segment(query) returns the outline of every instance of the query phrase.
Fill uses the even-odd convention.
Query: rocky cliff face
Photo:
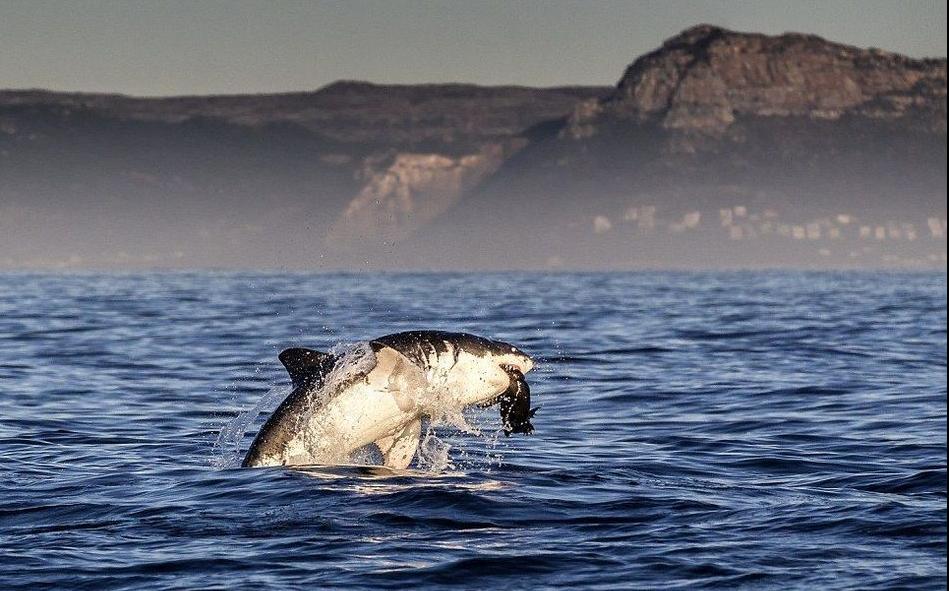
[[[577,137],[585,135],[579,129],[608,119],[630,120],[641,124],[653,122],[668,130],[721,135],[741,117],[783,117],[798,116],[818,120],[837,120],[849,114],[877,119],[900,119],[919,114],[931,132],[946,132],[946,59],[917,60],[875,49],[867,50],[829,42],[813,35],[789,34],[774,36],[733,32],[709,25],[699,25],[667,40],[661,48],[635,61],[624,74],[613,94],[599,101],[590,101],[575,111],[570,121],[570,132]]]
[[[505,150],[501,144],[488,144],[477,153],[453,158],[439,154],[398,153],[379,162],[371,160],[367,162],[361,176],[366,183],[332,227],[326,239],[327,248],[334,250],[356,250],[364,246],[390,245],[406,238],[450,209],[463,195],[496,170],[504,160]]]
[[[574,266],[590,260],[609,265],[719,265],[856,264],[945,262],[946,170],[946,59],[918,60],[874,49],[860,49],[801,34],[773,36],[734,32],[703,24],[680,33],[629,66],[614,90],[602,98],[579,101],[567,118],[528,132],[529,144],[509,160],[481,190],[465,199],[440,222],[446,226],[444,244],[457,244],[458,257],[479,247],[485,253],[476,263],[487,265],[511,248],[510,235],[531,236],[517,252],[539,266],[551,260]],[[482,234],[463,240],[476,216],[499,237]]]

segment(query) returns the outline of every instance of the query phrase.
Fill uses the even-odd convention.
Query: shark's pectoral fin
[[[375,442],[383,456],[385,466],[396,469],[404,469],[408,467],[415,455],[419,444],[421,432],[421,423],[418,418],[405,425],[392,436],[385,437]]]
[[[371,373],[370,378],[376,381],[376,385],[391,394],[400,410],[404,412],[411,412],[417,409],[419,396],[427,386],[427,379],[424,371],[399,352],[391,348],[373,343],[376,360],[376,365]]]

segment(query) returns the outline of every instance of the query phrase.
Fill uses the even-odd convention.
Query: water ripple
[[[946,582],[946,288],[945,275],[866,273],[758,273],[308,275],[284,273],[0,274],[0,588],[138,589],[251,588],[591,588],[944,589]],[[534,437],[501,436],[495,409],[471,415],[483,436],[436,428],[453,467],[438,473],[352,466],[246,470],[232,468],[267,413],[288,390],[275,354],[293,344],[324,347],[418,327],[474,332],[516,342],[540,362],[530,381],[539,406]]]

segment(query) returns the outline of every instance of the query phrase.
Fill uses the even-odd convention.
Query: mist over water
[[[625,588],[690,587],[944,589],[946,582],[946,280],[945,274],[745,272],[716,273],[287,274],[283,273],[0,274],[0,588],[64,588],[432,588],[453,583],[469,588]],[[276,356],[286,346],[328,349],[399,331],[421,328],[466,331],[511,342],[532,355],[539,364],[528,376],[537,412],[534,436],[502,436],[496,408],[465,413],[474,434],[439,422],[423,430],[422,455],[409,471],[398,473],[375,467],[233,468],[268,412],[289,392],[289,381]]]

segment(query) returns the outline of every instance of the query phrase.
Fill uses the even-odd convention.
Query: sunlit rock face
[[[352,249],[368,243],[375,245],[395,242],[408,236],[446,211],[460,199],[464,192],[495,171],[503,160],[504,150],[500,144],[488,144],[478,153],[457,157],[435,154],[398,153],[390,159],[367,161],[361,174],[366,184],[349,204],[328,234],[327,246],[337,249]]]
[[[929,122],[945,131],[946,59],[918,60],[875,49],[864,49],[833,43],[812,35],[788,34],[777,36],[733,32],[709,25],[698,25],[666,41],[661,48],[636,60],[626,71],[613,94],[600,101],[599,109],[576,110],[571,126],[589,125],[589,118],[617,117],[642,122],[657,121],[666,129],[715,133],[725,132],[740,116],[802,116],[818,119],[837,119],[849,113],[878,118],[900,118],[915,110],[942,112],[941,123],[938,117]]]

